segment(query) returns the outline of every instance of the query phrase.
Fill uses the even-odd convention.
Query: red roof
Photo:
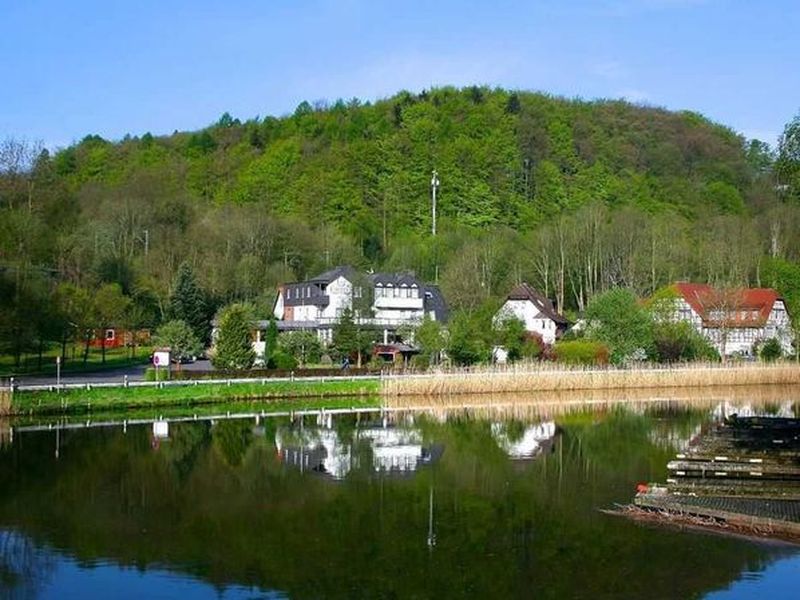
[[[706,284],[697,284],[682,282],[677,282],[675,287],[680,296],[687,302],[706,324],[720,326],[722,319],[717,318],[712,320],[711,313],[720,311],[731,316],[726,319],[726,324],[730,326],[743,327],[763,326],[770,314],[776,300],[780,299],[779,294],[772,288],[745,288],[720,290]]]

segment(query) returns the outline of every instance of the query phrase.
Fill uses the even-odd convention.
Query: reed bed
[[[451,396],[515,393],[614,390],[636,390],[660,388],[689,388],[696,389],[723,386],[800,385],[800,366],[794,363],[738,363],[734,364],[710,364],[675,366],[646,366],[634,368],[587,368],[534,364],[442,370],[422,374],[385,378],[382,384],[382,393],[389,401],[406,396],[446,397]]]
[[[0,388],[0,415],[8,415],[11,411],[11,398],[12,396],[10,388]]]
[[[408,409],[410,413],[423,411],[443,419],[459,414],[469,415],[481,418],[514,418],[518,419],[551,418],[587,411],[603,413],[620,406],[636,412],[689,408],[708,409],[725,406],[730,412],[742,407],[757,410],[789,406],[793,408],[800,398],[800,386],[743,386],[730,387],[720,386],[699,391],[683,388],[663,388],[548,392],[437,396],[400,396],[387,399],[384,406],[395,409]]]

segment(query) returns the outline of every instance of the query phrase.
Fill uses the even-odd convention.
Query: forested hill
[[[269,301],[278,282],[303,278],[337,264],[415,271],[422,279],[439,282],[453,308],[475,308],[486,300],[503,296],[518,281],[528,281],[556,300],[559,308],[581,310],[593,293],[621,285],[644,295],[678,278],[700,281],[772,284],[776,276],[763,259],[795,261],[800,253],[800,215],[790,193],[778,194],[771,150],[695,113],[636,106],[620,101],[578,101],[532,93],[474,87],[434,89],[417,94],[404,92],[377,102],[301,103],[291,116],[240,121],[227,114],[204,130],[160,137],[146,134],[112,143],[93,135],[52,155],[8,139],[0,155],[0,318],[16,323],[17,329],[0,323],[19,340],[20,326],[40,317],[59,283],[91,291],[104,283],[117,284],[150,323],[160,320],[178,265],[188,262],[214,306],[237,299]],[[435,240],[430,234],[430,181],[433,168],[439,172],[439,229]]]
[[[272,214],[298,217],[310,224],[334,223],[353,237],[384,239],[403,230],[423,231],[430,227],[430,170],[438,169],[441,182],[441,214],[469,227],[502,224],[522,230],[597,199],[611,206],[634,205],[650,210],[671,209],[686,215],[743,211],[751,194],[752,170],[747,160],[744,141],[739,135],[692,112],[675,113],[616,101],[580,102],[531,93],[518,93],[482,88],[441,88],[415,95],[406,92],[373,104],[339,101],[331,105],[302,103],[290,117],[239,121],[225,114],[216,125],[196,133],[176,133],[167,137],[128,138],[115,145],[92,135],[55,156],[55,170],[74,192],[93,182],[118,190],[146,176],[159,194],[176,190],[219,203],[257,203]]]

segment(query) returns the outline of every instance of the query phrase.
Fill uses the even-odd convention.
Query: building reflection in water
[[[555,421],[546,421],[541,423],[514,428],[514,422],[496,422],[491,425],[492,435],[499,447],[513,460],[522,460],[535,458],[553,450],[557,429]]]
[[[443,451],[442,445],[424,445],[421,432],[417,429],[400,427],[388,424],[372,425],[358,428],[349,435],[343,435],[335,430],[328,420],[325,427],[297,429],[281,428],[276,432],[275,443],[279,458],[287,465],[305,471],[317,472],[338,480],[344,478],[353,470],[361,467],[364,456],[356,451],[356,447],[368,446],[372,471],[394,475],[412,474],[420,467],[436,462]]]

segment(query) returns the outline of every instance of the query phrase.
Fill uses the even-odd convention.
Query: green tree
[[[252,367],[256,358],[255,351],[252,344],[252,325],[254,320],[248,307],[243,304],[232,304],[225,307],[220,311],[218,319],[218,330],[213,353],[212,362],[215,368],[226,370],[246,370]]]
[[[293,331],[282,334],[279,339],[279,346],[283,351],[291,356],[302,366],[312,363],[318,363],[321,359],[323,351],[322,345],[317,335],[310,331]]]
[[[372,333],[361,328],[355,321],[351,310],[346,309],[334,325],[332,335],[332,342],[331,347],[336,355],[341,358],[356,358],[357,367],[361,368],[364,355],[368,354],[371,347],[374,342],[374,338]]]
[[[207,343],[210,333],[210,326],[206,301],[203,293],[198,285],[193,271],[190,265],[185,262],[180,265],[172,285],[172,292],[169,298],[166,317],[170,320],[178,320],[183,321],[189,325],[197,338],[203,343]]]
[[[185,321],[177,320],[173,320],[161,325],[154,336],[154,342],[157,346],[170,348],[172,358],[179,360],[194,357],[200,354],[203,350],[203,346],[190,327]]]
[[[595,296],[588,304],[585,316],[587,323],[587,337],[601,342],[609,346],[611,363],[621,364],[635,356],[638,351],[643,351],[648,355],[652,355],[653,347],[653,321],[648,311],[640,305],[635,295],[628,289],[616,288]]]
[[[766,362],[772,362],[779,359],[784,355],[779,340],[773,337],[765,341],[760,350],[759,357]]]
[[[265,336],[265,345],[264,359],[267,365],[278,348],[278,332],[277,323],[274,317],[271,314]]]
[[[414,334],[414,339],[415,343],[420,349],[419,361],[426,365],[437,365],[441,360],[442,353],[447,345],[444,329],[441,323],[426,316],[426,317],[416,330]]]
[[[97,320],[96,325],[98,327],[101,338],[102,363],[105,364],[106,356],[106,331],[113,327],[121,327],[132,304],[130,298],[124,295],[119,284],[103,284],[96,292],[93,299],[94,311]]]
[[[779,140],[778,155],[775,168],[780,183],[788,188],[789,194],[796,199],[800,199],[800,114],[798,114],[786,125],[784,131]]]
[[[491,345],[487,337],[487,333],[491,335],[491,323],[486,321],[478,311],[470,312],[463,311],[454,315],[449,324],[449,337],[447,343],[447,353],[456,365],[467,366],[488,361],[491,354]]]

